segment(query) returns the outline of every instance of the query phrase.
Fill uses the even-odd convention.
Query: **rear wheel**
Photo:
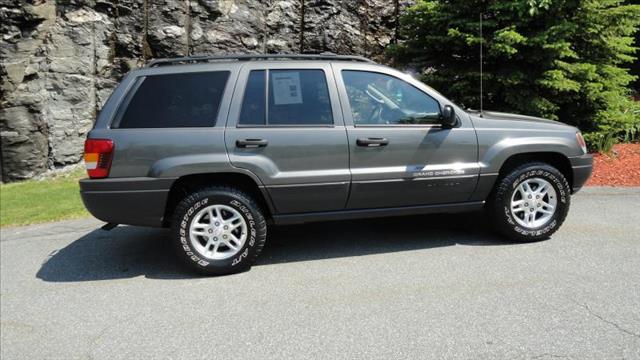
[[[266,235],[266,222],[259,207],[252,198],[238,189],[225,187],[211,187],[196,192],[188,196],[179,203],[175,210],[173,222],[173,239],[177,255],[192,269],[198,272],[211,275],[218,275],[234,273],[248,269],[255,261],[264,246]]]
[[[495,228],[507,237],[516,241],[525,242],[536,241],[546,239],[558,229],[565,219],[570,206],[570,188],[566,179],[560,171],[546,163],[528,163],[511,171],[499,180],[487,204]]]

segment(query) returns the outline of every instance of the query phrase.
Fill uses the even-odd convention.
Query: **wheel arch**
[[[214,185],[229,186],[237,188],[245,192],[254,198],[264,213],[265,218],[269,219],[274,213],[274,208],[267,191],[254,177],[242,172],[215,172],[213,173],[200,173],[185,175],[178,178],[173,182],[167,198],[163,220],[163,227],[169,227],[174,210],[178,203],[187,195],[201,188]]]
[[[546,163],[558,169],[565,176],[573,191],[573,172],[569,157],[583,154],[574,139],[574,134],[569,135],[562,133],[550,136],[507,137],[490,145],[481,152],[479,160],[482,167],[481,175],[498,180],[508,171],[526,162],[538,161]],[[489,181],[485,178],[484,185],[488,185]],[[493,188],[493,183],[490,184]]]
[[[505,176],[508,172],[523,164],[533,162],[542,162],[554,167],[564,175],[573,190],[573,173],[570,161],[564,154],[557,152],[528,152],[524,153],[520,153],[509,156],[502,164],[498,173],[498,180]]]
[[[501,162],[494,172],[490,172],[480,175],[479,181],[476,190],[470,200],[479,201],[486,200],[490,197],[499,181],[512,170],[521,165],[533,162],[540,162],[548,164],[557,169],[565,176],[573,193],[573,172],[570,161],[567,156],[562,153],[553,151],[534,151],[532,152],[525,152],[515,153],[508,156]]]

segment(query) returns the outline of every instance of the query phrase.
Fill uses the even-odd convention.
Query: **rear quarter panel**
[[[115,146],[115,152],[109,177],[119,178],[124,177],[138,177],[145,176],[158,178],[163,177],[178,177],[183,175],[225,170],[229,167],[224,140],[224,128],[216,128],[182,129],[127,129],[95,130],[91,132],[92,137],[113,139]]]
[[[224,138],[224,130],[227,116],[240,65],[236,64],[206,64],[202,65],[188,65],[140,69],[129,73],[114,91],[106,103],[88,137],[110,139],[114,141],[114,153],[108,179],[86,179],[80,181],[81,195],[86,207],[96,217],[106,222],[150,226],[162,226],[170,188],[176,179],[184,175],[218,172],[233,172],[246,173],[246,171],[233,168],[228,159]],[[214,126],[193,128],[141,128],[118,129],[111,126],[123,110],[128,95],[144,76],[168,73],[201,72],[208,71],[229,71],[230,73]]]
[[[225,171],[231,168],[226,152],[224,140],[224,130],[233,92],[239,71],[240,64],[204,64],[189,66],[172,66],[140,69],[127,75],[109,99],[97,120],[95,127],[89,134],[89,138],[105,138],[114,140],[115,148],[109,178],[137,177],[174,178],[189,174]],[[215,125],[210,127],[186,128],[160,128],[126,129],[111,128],[111,125],[123,109],[121,109],[128,92],[135,88],[136,80],[142,77],[167,73],[204,72],[210,71],[229,71],[230,74],[220,106]]]

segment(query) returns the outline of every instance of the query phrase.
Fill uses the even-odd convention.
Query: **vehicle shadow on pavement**
[[[458,245],[485,246],[514,244],[498,235],[487,225],[488,221],[482,212],[476,213],[450,214],[439,214],[424,216],[394,217],[374,219],[312,223],[301,225],[274,227],[270,229],[269,239],[256,265],[263,265],[333,258],[358,256],[416,250]]]
[[[450,214],[315,223],[291,226],[271,226],[267,243],[255,266],[343,257],[349,257],[460,245],[479,246],[513,244],[493,233],[486,223],[485,217],[480,213]],[[172,253],[169,230],[129,226],[121,226],[110,231],[96,229],[76,240],[64,248],[53,252],[45,260],[36,276],[46,282],[74,282],[132,278],[139,276],[157,279],[185,279],[198,277],[180,264]]]

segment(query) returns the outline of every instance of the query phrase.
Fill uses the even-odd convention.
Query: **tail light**
[[[585,142],[584,138],[581,133],[582,132],[578,132],[577,131],[576,136],[577,141],[581,148],[584,154],[588,153],[587,152],[586,142]]]
[[[111,164],[113,154],[114,144],[112,140],[104,139],[88,139],[85,141],[84,154],[84,160],[88,175],[91,178],[104,178],[108,176]]]

